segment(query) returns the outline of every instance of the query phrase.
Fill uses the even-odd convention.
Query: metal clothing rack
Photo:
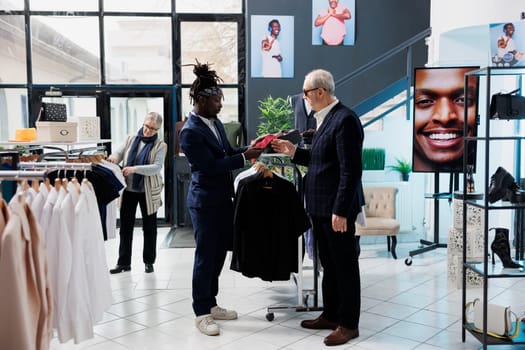
[[[63,170],[79,170],[83,171],[92,170],[93,163],[80,163],[68,162],[62,161],[64,162],[19,162],[18,165],[19,169],[41,169],[54,170],[58,169]]]
[[[47,171],[32,171],[10,170],[0,170],[0,183],[2,180],[9,181],[17,181],[23,179],[45,179]]]
[[[0,199],[4,198],[3,197],[2,192],[2,187],[1,185],[2,181],[18,181],[24,179],[28,179],[37,180],[42,179],[42,180],[46,178],[46,171],[32,171],[10,170],[0,170]]]
[[[268,306],[267,309],[266,319],[269,321],[274,321],[274,311],[293,310],[297,312],[319,311],[323,308],[318,306],[318,279],[319,273],[317,251],[315,247],[313,257],[313,289],[303,289],[303,237],[298,237],[298,273],[293,275],[297,288],[297,304],[293,305],[277,304]],[[297,191],[301,194],[302,192],[300,180],[302,176],[296,164],[289,161],[289,157],[283,154],[273,153],[262,153],[258,159],[269,167],[277,167],[281,169],[281,175],[285,176],[285,168],[288,167],[292,168],[293,174],[293,182]],[[308,300],[311,295],[313,298],[313,306],[308,306]],[[315,241],[314,246],[316,247]]]

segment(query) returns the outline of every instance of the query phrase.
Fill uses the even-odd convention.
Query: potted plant
[[[396,163],[393,165],[389,165],[388,168],[392,170],[397,171],[401,174],[402,178],[402,181],[408,181],[410,172],[412,171],[411,163],[410,162],[400,158],[396,158]]]
[[[257,136],[268,134],[275,133],[281,130],[288,130],[293,128],[294,114],[290,101],[281,97],[273,98],[271,95],[266,98],[258,101],[258,108],[261,113],[261,118],[262,122],[258,125]]]

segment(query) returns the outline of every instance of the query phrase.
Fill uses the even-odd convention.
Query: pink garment
[[[327,45],[340,45],[343,41],[346,34],[346,29],[345,25],[344,20],[340,20],[330,16],[322,26],[321,37]],[[344,6],[336,6],[336,13],[339,14],[343,12],[347,8]],[[319,13],[319,16],[326,16],[328,13],[328,8]]]
[[[2,276],[2,285],[0,289],[0,345],[1,349],[35,350],[48,349],[51,336],[51,301],[45,254],[43,243],[40,239],[40,232],[35,219],[27,205],[15,200],[9,204],[10,216],[3,230],[0,234],[0,276]],[[5,211],[5,201],[1,205]],[[1,213],[5,219],[5,212]]]

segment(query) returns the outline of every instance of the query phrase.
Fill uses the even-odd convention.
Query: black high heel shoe
[[[509,239],[509,230],[505,228],[495,228],[495,236],[494,240],[491,245],[492,255],[492,264],[495,264],[495,260],[494,255],[498,255],[502,263],[504,268],[518,268],[523,266],[513,261],[511,257]]]
[[[488,199],[491,204],[503,198],[507,193],[507,189],[514,189],[517,185],[513,176],[509,173],[502,167],[498,167],[495,173],[491,177],[488,195]]]

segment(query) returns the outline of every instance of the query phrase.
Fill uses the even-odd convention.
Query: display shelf
[[[470,76],[497,76],[508,75],[506,76],[514,75],[518,76],[519,75],[525,75],[525,67],[485,67],[466,73]]]
[[[72,142],[53,142],[31,141],[26,142],[20,141],[0,141],[0,146],[36,146],[45,145],[68,146],[83,145],[92,144],[107,143],[111,142],[111,139],[97,139],[95,140],[87,140]]]
[[[523,268],[504,268],[500,261],[493,265],[492,263],[488,264],[488,268],[487,277],[494,278],[502,278],[525,277],[525,273]],[[481,275],[485,274],[484,269],[484,261],[470,261],[463,264],[468,268]],[[521,260],[515,261],[523,265],[524,261]]]
[[[498,350],[502,350],[506,348],[500,345],[506,345],[514,349],[514,346],[520,344],[525,344],[525,332],[522,331],[517,337],[511,340],[498,339],[494,337],[488,336],[486,341],[486,345],[498,345]],[[471,329],[473,325],[470,323],[464,324],[464,329],[466,330],[481,342],[483,342],[483,334],[477,332]],[[525,326],[522,320],[520,327],[521,328]],[[515,322],[513,322],[513,326],[515,326]]]
[[[490,214],[499,211],[508,211],[518,218],[525,209],[525,202],[514,203],[507,201],[499,200],[494,203],[490,203],[487,195],[491,178],[491,169],[501,165],[496,162],[502,161],[500,157],[490,157],[491,145],[505,148],[505,156],[516,159],[515,163],[519,166],[521,159],[520,153],[514,145],[522,143],[525,138],[523,131],[518,128],[511,129],[503,127],[510,124],[503,124],[515,121],[491,118],[489,114],[492,96],[500,91],[493,91],[491,85],[498,86],[498,82],[505,82],[507,90],[512,83],[516,89],[521,83],[521,76],[525,74],[525,67],[486,67],[465,74],[465,88],[467,88],[468,79],[473,76],[479,77],[479,83],[485,82],[486,87],[485,91],[479,91],[478,106],[485,106],[485,112],[479,119],[480,128],[484,128],[480,134],[464,138],[464,154],[469,153],[469,147],[476,145],[483,155],[483,164],[478,158],[474,164],[483,179],[482,185],[477,189],[482,191],[483,197],[479,198],[466,198],[463,202],[463,211],[464,215],[462,219],[463,240],[462,311],[463,320],[467,320],[465,306],[467,302],[467,275],[473,273],[479,275],[483,281],[482,286],[482,297],[484,321],[486,321],[488,304],[488,280],[495,278],[520,278],[525,277],[525,272],[523,268],[504,268],[499,257],[494,256],[496,263],[492,265],[492,259],[489,255],[489,232],[492,228],[491,221],[495,219],[495,215]],[[482,349],[487,349],[488,346],[502,348],[501,345],[512,346],[518,344],[525,344],[525,333],[521,332],[519,336],[512,340],[494,338],[485,333],[480,333],[473,330],[471,324],[465,321],[463,325],[462,338],[464,343],[466,331],[471,334],[482,343]],[[467,225],[476,219],[482,225],[483,247],[483,252],[479,258],[468,259],[466,245],[470,232]],[[463,171],[463,192],[467,193],[467,175],[468,169],[467,160],[464,158]],[[523,232],[515,231],[516,247],[521,247],[523,240]],[[478,217],[468,217],[472,211],[466,209],[475,208],[481,209],[482,215]],[[520,250],[516,249],[516,261],[523,265],[523,254],[518,254]],[[468,125],[464,122],[464,134],[467,135]],[[510,230],[511,222],[503,228]],[[465,117],[467,114],[467,105],[465,105]],[[517,79],[507,79],[512,76]]]
[[[466,204],[485,209],[492,210],[499,210],[506,209],[504,210],[513,209],[525,209],[525,202],[518,203],[514,203],[507,201],[498,201],[494,203],[488,204],[486,204],[484,200],[468,199],[467,198],[466,203]]]

